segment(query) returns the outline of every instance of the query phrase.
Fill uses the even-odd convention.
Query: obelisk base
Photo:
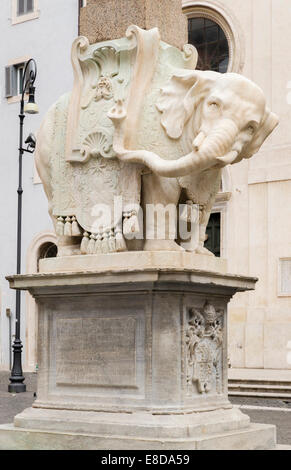
[[[247,429],[237,430],[233,430],[226,432],[220,432],[213,434],[204,434],[200,437],[188,438],[190,437],[180,439],[167,437],[162,439],[151,437],[141,438],[109,435],[96,435],[92,434],[68,431],[64,432],[19,428],[12,425],[0,425],[0,449],[7,450],[270,450],[275,449],[275,426],[262,424],[251,424]]]

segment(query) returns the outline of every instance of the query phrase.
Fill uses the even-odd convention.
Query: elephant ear
[[[279,119],[277,115],[266,108],[266,110],[263,118],[261,124],[255,134],[251,142],[245,150],[241,158],[251,158],[254,154],[258,152],[260,148],[266,139],[271,133],[279,123]]]
[[[181,137],[185,125],[195,110],[198,104],[208,93],[212,85],[217,78],[218,73],[209,71],[196,71],[182,70],[174,74],[165,87],[161,89],[159,98],[156,104],[157,108],[162,114],[161,123],[169,137],[173,139],[177,139]]]

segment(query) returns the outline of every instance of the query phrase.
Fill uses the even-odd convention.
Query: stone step
[[[291,381],[283,381],[261,380],[249,379],[245,380],[233,379],[229,379],[228,384],[228,391],[230,396],[252,396],[287,398],[291,398]]]
[[[229,390],[228,394],[230,395],[228,396],[241,396],[245,397],[249,396],[252,397],[256,397],[283,398],[291,398],[291,394],[285,393],[279,393],[263,392],[259,392],[251,391],[253,392],[245,391],[235,391]]]
[[[276,446],[275,442],[276,436],[275,426],[254,423],[244,430],[234,430],[229,432],[219,433],[212,435],[204,435],[199,438],[181,439],[152,439],[150,438],[142,439],[134,437],[132,438],[125,436],[104,436],[88,434],[67,432],[46,431],[18,428],[12,425],[0,425],[0,449],[11,450],[94,450],[102,449],[113,450],[136,450],[140,449],[155,450],[256,450],[275,450]]]
[[[282,392],[286,391],[287,393],[291,391],[291,386],[289,385],[268,384],[247,383],[233,383],[228,385],[228,387],[232,389],[240,389],[238,388],[245,389],[254,389],[270,391],[273,390],[277,390]]]
[[[236,379],[228,379],[228,383],[229,385],[236,384],[246,384],[250,385],[267,386],[273,386],[271,385],[283,387],[289,387],[291,390],[291,381],[266,380],[260,380],[249,378],[247,379],[240,379],[242,380]]]

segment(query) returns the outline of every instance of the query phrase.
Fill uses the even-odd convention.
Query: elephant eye
[[[208,104],[209,107],[213,110],[217,110],[219,108],[219,104],[215,101],[210,101]]]
[[[249,125],[247,128],[247,132],[251,135],[253,135],[255,131],[255,127],[253,125]]]

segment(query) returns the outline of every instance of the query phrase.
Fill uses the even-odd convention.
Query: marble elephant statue
[[[186,250],[209,254],[204,247],[205,233],[211,209],[220,186],[222,168],[254,155],[278,123],[277,115],[268,110],[262,90],[254,83],[238,74],[195,70],[198,52],[189,44],[181,51],[161,41],[158,30],[145,31],[133,25],[127,31],[125,38],[92,45],[83,37],[76,38],[72,48],[72,61],[75,79],[72,92],[60,98],[44,119],[37,138],[36,165],[49,201],[49,209],[58,237],[58,255],[106,253],[131,249],[158,250],[184,250],[177,234],[178,217],[192,223],[192,206],[199,209],[199,215],[189,236]],[[179,213],[174,225],[169,224],[163,236],[156,237],[159,221],[154,217],[149,218],[147,208],[159,206],[172,207]],[[184,208],[181,215],[177,208],[181,203]],[[199,237],[193,238],[198,229]]]
[[[177,205],[182,200],[199,205],[199,245],[189,242],[187,250],[205,254],[211,254],[204,246],[207,225],[213,204],[220,188],[222,167],[237,163],[254,155],[278,123],[278,117],[266,107],[266,101],[262,90],[254,83],[241,75],[233,73],[221,74],[213,71],[182,71],[173,75],[161,92],[155,106],[161,114],[161,124],[169,139],[181,141],[185,155],[175,155],[173,159],[162,158],[157,153],[148,151],[127,151],[118,133],[121,125],[122,102],[118,102],[109,115],[115,124],[114,148],[118,157],[124,162],[140,162],[152,171],[143,177],[143,204]],[[152,250],[161,249],[180,250],[172,234],[168,240],[146,240],[146,249]],[[152,229],[147,227],[148,233]]]

